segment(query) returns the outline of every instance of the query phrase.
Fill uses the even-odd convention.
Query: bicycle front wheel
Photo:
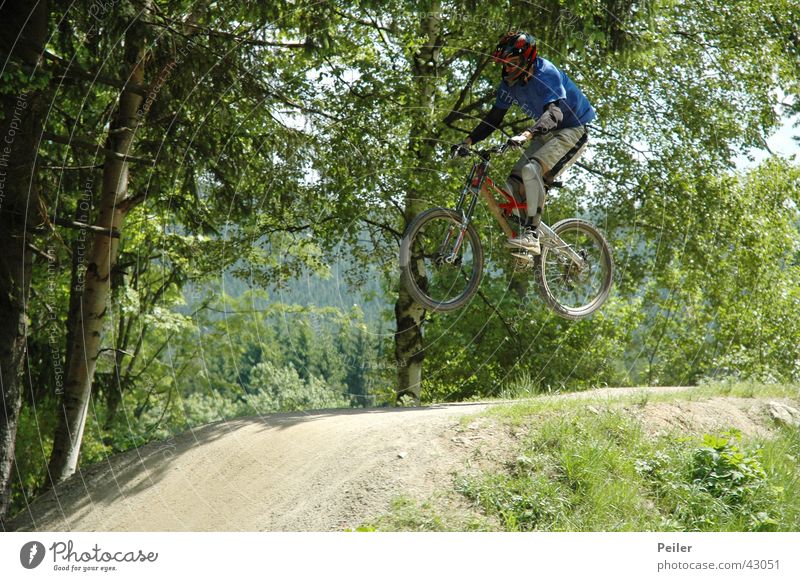
[[[583,264],[579,266],[563,248],[543,246],[536,265],[539,292],[549,307],[562,317],[575,320],[583,318],[593,313],[603,305],[609,295],[613,281],[613,261],[608,243],[600,232],[591,223],[575,218],[560,221],[554,225],[552,229],[564,243],[583,259]]]
[[[403,282],[414,299],[427,309],[435,311],[451,311],[463,307],[478,289],[483,269],[483,252],[477,233],[470,223],[461,238],[462,223],[460,214],[452,209],[434,208],[419,214],[408,226],[401,242],[400,253],[400,263]]]

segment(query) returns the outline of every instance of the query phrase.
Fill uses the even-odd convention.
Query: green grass
[[[687,396],[683,393],[665,393],[645,394],[637,396],[645,400],[658,401],[670,401],[676,399],[702,399],[719,396],[742,397],[746,398],[759,397],[784,397],[795,398],[800,397],[800,385],[794,384],[768,384],[751,381],[740,381],[739,380],[710,380],[702,382],[690,390],[691,395]],[[592,391],[583,389],[551,392],[542,390],[530,379],[522,377],[510,382],[501,392],[501,399],[513,399],[517,400],[529,398],[536,399],[542,396],[555,395],[562,393],[574,393],[578,391]]]
[[[541,530],[547,531],[564,530],[653,530],[661,527],[659,515],[654,511],[631,455],[645,453],[646,442],[638,425],[618,412],[596,414],[588,411],[574,410],[569,413],[548,418],[525,438],[516,461],[502,472],[463,479],[457,489],[486,513],[499,517],[503,530],[518,531]]]
[[[742,384],[707,384],[687,393],[632,395],[617,403],[588,399],[532,399],[522,403],[492,408],[484,414],[516,428],[520,435],[515,460],[492,471],[456,477],[451,494],[467,502],[477,516],[470,526],[452,518],[445,507],[429,502],[421,505],[405,498],[381,524],[382,530],[477,530],[536,531],[800,531],[800,429],[779,428],[768,438],[746,438],[734,430],[691,436],[675,433],[657,436],[648,435],[630,409],[663,401],[702,400],[718,397],[798,398],[797,386]]]
[[[800,385],[790,384],[760,384],[748,382],[715,382],[695,386],[687,390],[672,392],[626,393],[621,391],[618,399],[622,403],[643,406],[653,403],[683,401],[701,401],[719,397],[756,398],[789,398],[800,402]],[[598,404],[606,405],[607,398],[593,398],[588,391],[585,397],[579,398],[553,398],[543,394],[508,405],[493,407],[486,413],[513,424],[528,422],[532,414],[553,414],[568,410],[575,410]]]
[[[766,398],[800,398],[800,385],[794,384],[768,384],[745,381],[710,381],[699,385],[695,387],[682,397],[678,394],[656,394],[656,398],[663,398],[654,401],[669,401],[673,399],[679,399],[700,400],[715,397]]]
[[[777,518],[782,530],[800,531],[800,468],[800,429],[781,428],[779,437],[761,442],[763,464],[771,483],[776,487],[777,493],[776,504],[779,516]]]
[[[474,513],[470,514],[456,514],[452,511],[445,511],[441,509],[441,504],[430,501],[419,502],[401,495],[393,501],[390,512],[357,528],[358,532],[394,531],[439,532],[467,531],[474,532],[495,530],[497,526],[493,526],[486,517]]]

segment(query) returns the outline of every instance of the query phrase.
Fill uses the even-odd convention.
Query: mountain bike
[[[519,215],[525,216],[527,204],[495,184],[487,175],[492,155],[503,155],[511,146],[507,143],[482,150],[466,148],[468,152],[478,158],[474,163],[454,209],[438,207],[421,212],[411,221],[403,235],[400,248],[400,263],[403,281],[413,298],[426,309],[443,312],[453,311],[466,305],[479,288],[484,268],[484,251],[472,220],[479,197],[483,197],[508,239],[518,235],[509,222],[515,222],[518,228],[523,227]],[[599,230],[589,222],[578,218],[569,218],[557,222],[552,228],[543,222],[539,226],[540,255],[533,255],[521,249],[512,252],[517,272],[534,272],[539,293],[546,305],[563,318],[576,320],[589,316],[602,306],[608,297],[612,286],[614,264],[608,243]],[[560,186],[559,182],[545,182],[546,190]],[[499,204],[495,197],[497,193],[505,199]]]

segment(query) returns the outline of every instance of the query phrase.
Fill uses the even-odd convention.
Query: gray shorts
[[[559,129],[536,137],[527,148],[512,170],[512,175],[520,180],[521,168],[533,159],[541,165],[545,182],[550,182],[569,167],[581,156],[585,149],[588,141],[588,132],[585,126]]]

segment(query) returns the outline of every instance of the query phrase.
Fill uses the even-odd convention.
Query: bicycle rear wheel
[[[460,212],[443,208],[434,208],[419,214],[408,226],[401,242],[400,253],[400,263],[403,282],[414,299],[427,309],[437,311],[451,311],[463,307],[478,289],[483,269],[483,251],[477,233],[471,224],[467,228],[460,246],[456,248],[462,225]]]
[[[535,268],[538,281],[539,292],[549,307],[562,317],[575,320],[589,316],[602,306],[609,296],[613,280],[613,261],[608,243],[600,232],[591,224],[582,220],[573,218],[560,221],[553,226],[553,231],[573,250],[584,259],[584,267],[579,267],[566,252],[557,248],[543,246]]]

